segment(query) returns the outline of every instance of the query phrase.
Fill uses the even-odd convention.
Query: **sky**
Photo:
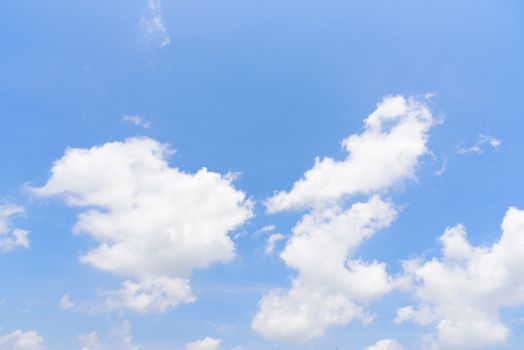
[[[524,71],[524,4],[519,1],[352,1],[156,0],[26,1],[4,0],[0,4],[0,350],[254,350],[277,349],[403,350],[518,349],[524,347],[524,137],[523,91]]]

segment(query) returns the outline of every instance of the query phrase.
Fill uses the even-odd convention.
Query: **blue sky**
[[[522,83],[524,79],[523,6],[519,1],[222,1],[6,1],[0,3],[0,163],[0,349],[93,350],[127,350],[136,345],[145,350],[310,349],[517,349],[524,344],[523,258],[517,253],[524,248],[524,191]],[[352,261],[363,263],[364,272],[345,277],[330,269],[314,270],[335,255],[320,255],[330,247],[300,251],[301,238],[336,241],[346,254],[338,267],[346,274]],[[365,233],[355,225],[355,203],[367,204],[380,225]],[[86,260],[82,256],[122,241],[129,266],[114,252]],[[351,135],[363,143],[361,156],[353,158],[341,143]],[[76,234],[79,219],[91,209],[107,215],[106,227],[91,217]],[[303,192],[292,188],[311,168],[318,175]],[[174,296],[166,292],[168,284],[185,282],[192,292]],[[314,158],[331,158],[335,168],[319,171]],[[295,227],[307,217],[320,221],[300,234]],[[381,139],[364,120],[381,119]],[[141,292],[123,297],[124,282],[128,281]],[[385,269],[386,277],[367,271],[374,261]],[[274,251],[266,254],[268,238],[277,233]],[[344,246],[344,238],[361,237],[359,244]],[[287,204],[269,200],[282,191]],[[149,303],[136,305],[140,293],[149,297]],[[337,229],[319,224],[344,221]],[[386,283],[378,288],[371,280]],[[411,269],[401,261],[413,261]],[[165,247],[165,257],[156,251]]]

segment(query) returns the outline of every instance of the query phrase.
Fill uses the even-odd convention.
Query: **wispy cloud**
[[[141,117],[137,115],[129,115],[125,114],[122,118],[122,119],[124,122],[128,122],[133,124],[136,126],[140,126],[146,129],[150,127],[151,125],[151,123],[149,121],[145,120]]]
[[[22,215],[25,215],[25,211],[22,207],[3,201],[5,202],[0,202],[0,253],[6,253],[18,248],[22,248],[29,249],[29,231],[22,229],[12,227],[11,222],[14,217]]]
[[[161,0],[148,0],[147,13],[141,20],[141,26],[148,40],[158,42],[161,48],[170,45],[171,40],[167,32],[167,29],[163,17],[162,11]]]
[[[270,236],[267,240],[265,251],[266,254],[269,255],[273,254],[277,242],[286,238],[285,237],[283,234],[279,233],[277,233],[270,235]]]
[[[270,224],[262,227],[255,231],[253,235],[256,237],[257,237],[268,234],[275,230],[276,226],[274,224]]]
[[[124,320],[121,324],[117,325],[110,329],[105,340],[101,340],[96,332],[78,336],[78,340],[80,341],[82,350],[138,350],[142,347],[133,344],[133,338],[131,334],[131,328],[128,321]]]
[[[473,154],[471,153],[478,154],[482,154],[484,151],[486,146],[490,146],[495,150],[499,148],[501,144],[501,140],[491,136],[487,135],[479,134],[477,142],[471,146],[466,147],[463,140],[457,145],[456,149],[458,154],[464,155]]]
[[[444,174],[447,169],[448,160],[447,157],[444,157],[443,161],[441,166],[435,173],[436,176],[440,176]]]
[[[76,305],[77,304],[73,301],[71,299],[69,295],[70,294],[64,294],[60,300],[59,303],[60,308],[64,310],[68,310],[74,308]]]

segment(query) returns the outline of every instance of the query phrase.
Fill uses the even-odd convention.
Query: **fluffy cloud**
[[[317,158],[312,169],[308,170],[301,179],[294,184],[292,190],[288,192],[280,192],[267,201],[267,207],[270,212],[276,212],[296,208],[305,208],[322,205],[331,204],[344,196],[358,194],[368,194],[387,189],[400,181],[414,176],[414,172],[419,158],[427,152],[427,146],[428,132],[433,123],[433,118],[429,109],[423,102],[413,98],[405,98],[400,96],[386,98],[378,104],[377,108],[364,122],[365,129],[362,133],[350,136],[343,140],[342,144],[348,155],[344,161],[337,161],[328,157],[321,159]]]
[[[499,317],[499,308],[518,306],[524,304],[524,230],[524,212],[511,207],[507,212],[502,223],[502,234],[499,241],[490,247],[480,246],[473,246],[468,242],[465,228],[461,224],[447,229],[440,238],[442,246],[442,257],[427,261],[411,260],[405,263],[406,272],[413,280],[413,287],[420,304],[416,307],[407,307],[400,309],[397,315],[397,322],[409,320],[423,324],[432,323],[436,325],[435,333],[427,347],[433,349],[461,349],[495,345],[507,339],[510,333],[508,326],[502,323]]]
[[[210,337],[205,337],[203,339],[188,343],[185,348],[187,350],[219,350],[221,341],[219,339],[215,339]]]
[[[186,344],[185,350],[220,350],[220,346],[222,340],[209,337],[202,338],[204,339],[193,341],[195,342],[190,342]],[[244,349],[240,346],[236,346],[231,349],[232,350],[242,350]]]
[[[349,154],[346,159],[338,162],[330,158],[318,159],[312,169],[306,172],[303,178],[295,183],[290,192],[280,192],[266,202],[269,211],[274,212],[297,208],[306,208],[310,211],[294,226],[292,235],[280,256],[288,266],[298,271],[289,290],[272,290],[260,300],[259,309],[252,322],[252,328],[266,338],[297,342],[306,341],[322,335],[328,326],[343,325],[354,319],[369,323],[374,317],[362,309],[361,303],[381,297],[392,289],[396,282],[387,274],[385,264],[378,262],[364,262],[354,256],[359,245],[379,230],[388,227],[398,214],[392,203],[384,200],[377,194],[406,179],[413,178],[418,159],[427,152],[427,134],[433,122],[430,111],[424,103],[415,99],[397,96],[385,98],[365,121],[365,129],[361,134],[351,135],[342,142]],[[371,194],[367,201],[355,203],[347,208],[347,197],[356,194]]]
[[[483,154],[485,146],[490,146],[494,149],[498,149],[502,142],[498,139],[489,135],[480,134],[478,139],[476,143],[471,146],[467,147],[464,145],[464,141],[462,141],[458,144],[456,149],[459,154],[463,155],[467,155],[472,153],[479,154]]]
[[[193,269],[206,267],[213,263],[230,261],[234,256],[234,244],[228,235],[252,216],[252,203],[246,199],[245,194],[233,187],[231,176],[211,172],[204,168],[192,175],[169,166],[167,158],[172,152],[165,146],[150,138],[132,138],[122,142],[114,142],[87,149],[68,149],[63,157],[53,164],[51,176],[45,185],[31,190],[38,196],[61,196],[69,206],[87,208],[79,216],[74,228],[75,232],[89,234],[99,245],[80,257],[81,261],[101,270],[132,278],[124,283],[120,290],[104,292],[106,298],[105,307],[109,309],[126,308],[141,312],[158,311],[194,300],[189,283],[189,278]]]
[[[25,214],[24,208],[10,203],[0,203],[0,253],[6,253],[20,247],[27,249],[29,248],[29,238],[28,240],[29,231],[12,227],[12,218],[21,215]]]
[[[300,274],[293,281],[292,287],[289,291],[275,290],[264,296],[260,302],[260,308],[252,323],[253,329],[268,339],[279,339],[291,341],[306,341],[322,335],[329,325],[343,325],[356,318],[368,323],[373,317],[365,312],[354,302],[372,300],[391,290],[392,284],[383,264],[375,262],[367,264],[359,260],[348,260],[348,252],[352,251],[364,240],[381,228],[387,227],[397,215],[391,204],[374,196],[369,202],[354,204],[349,210],[327,209],[320,213],[307,214],[294,228],[292,237],[280,255],[287,265],[298,270]]]
[[[4,335],[0,335],[0,350],[42,350],[44,346],[44,341],[42,337],[38,335],[35,331],[25,331],[17,330],[9,334]]]
[[[167,29],[163,18],[161,0],[147,0],[147,8],[148,14],[142,18],[141,22],[141,26],[146,36],[149,41],[154,41],[158,42],[160,47],[164,47],[170,45],[171,40],[167,32]]]
[[[384,339],[379,341],[374,345],[367,347],[366,350],[404,350],[403,346],[397,341],[393,339]]]
[[[141,346],[134,345],[130,330],[130,326],[127,321],[123,321],[122,324],[116,326],[109,331],[106,342],[102,342],[99,338],[97,333],[93,332],[85,335],[80,335],[78,338],[81,344],[81,350],[139,350]]]

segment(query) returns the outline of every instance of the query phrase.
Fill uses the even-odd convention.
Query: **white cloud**
[[[98,334],[94,332],[84,335],[80,335],[78,338],[81,345],[81,350],[138,350],[142,347],[133,344],[133,340],[130,331],[130,326],[127,321],[123,321],[121,324],[114,327],[109,331],[106,342],[102,342],[99,338]]]
[[[330,204],[348,195],[373,193],[387,189],[404,179],[414,177],[414,172],[419,158],[427,152],[426,144],[429,130],[433,123],[433,118],[429,109],[424,103],[413,98],[405,98],[400,96],[386,98],[378,104],[376,110],[364,121],[365,129],[361,134],[351,135],[343,140],[342,144],[348,155],[346,159],[338,161],[328,157],[321,159],[317,158],[314,167],[306,172],[302,178],[294,184],[291,191],[278,193],[267,201],[267,208],[271,213],[296,208],[309,208],[315,206]]]
[[[75,304],[71,299],[69,295],[70,294],[64,294],[60,300],[59,303],[60,308],[64,310],[66,310],[71,309],[75,307]]]
[[[38,196],[61,196],[69,206],[86,208],[78,217],[74,232],[89,234],[99,245],[79,257],[81,261],[101,270],[132,278],[124,283],[121,289],[104,293],[106,300],[99,309],[111,309],[125,308],[141,312],[158,311],[194,300],[189,283],[189,278],[193,269],[206,267],[217,262],[228,263],[234,256],[234,244],[228,235],[252,216],[252,203],[246,198],[244,193],[234,188],[230,178],[203,168],[194,174],[186,173],[169,166],[167,158],[171,151],[165,146],[150,138],[132,138],[121,142],[114,142],[87,149],[68,149],[62,158],[54,162],[51,176],[45,185],[31,190]]]
[[[409,306],[403,307],[398,309],[396,314],[395,323],[400,324],[406,321],[410,320],[422,325],[427,325],[434,321],[434,316],[431,308],[426,305],[421,305],[417,308],[413,308],[415,307]]]
[[[446,156],[443,160],[441,167],[435,172],[436,177],[437,176],[441,176],[445,173],[447,169],[448,161],[447,157]]]
[[[366,350],[404,350],[403,346],[397,341],[393,339],[384,339],[379,341],[375,344],[375,345],[367,347]]]
[[[342,142],[349,154],[345,160],[337,161],[330,158],[317,159],[313,168],[305,173],[302,179],[296,182],[290,192],[280,192],[266,202],[268,212],[274,212],[305,207],[309,211],[292,230],[293,234],[280,256],[288,266],[299,271],[289,290],[272,290],[259,301],[259,309],[252,322],[252,328],[266,338],[302,342],[321,336],[330,325],[344,325],[354,319],[369,323],[374,317],[361,308],[362,303],[379,298],[395,286],[395,281],[387,274],[385,264],[375,261],[368,263],[355,257],[355,253],[360,244],[380,229],[387,228],[398,215],[392,203],[381,199],[377,193],[384,191],[406,179],[413,178],[420,157],[427,152],[428,131],[433,124],[433,117],[425,104],[420,100],[396,96],[385,98],[365,121],[365,129],[361,134],[351,135]],[[368,194],[372,196],[366,201],[355,203],[347,209],[347,197],[356,194]]]
[[[463,155],[467,155],[472,153],[479,154],[483,154],[485,146],[490,146],[495,150],[499,148],[502,142],[500,140],[489,135],[480,134],[478,139],[476,143],[469,147],[464,146],[464,141],[461,141],[457,146],[457,153]]]
[[[271,234],[268,238],[266,243],[265,252],[268,255],[274,254],[273,253],[277,242],[284,239],[285,237],[283,234],[279,233],[274,233],[276,234]]]
[[[97,332],[93,332],[88,334],[78,336],[78,338],[81,344],[81,350],[103,350],[104,346],[100,343]]]
[[[275,230],[276,226],[272,224],[271,225],[267,225],[259,229],[255,232],[255,235],[258,236],[263,234],[268,233]]]
[[[0,350],[42,350],[44,346],[44,341],[42,337],[38,333],[34,331],[27,331],[18,330],[5,335],[0,335]]]
[[[215,339],[210,337],[205,337],[203,339],[188,343],[185,348],[187,350],[219,350],[221,341],[219,339]]]
[[[291,289],[287,291],[273,290],[262,298],[259,305],[259,310],[252,322],[252,328],[268,339],[277,339],[295,342],[307,341],[322,335],[329,325],[343,325],[354,319],[359,319],[366,323],[374,318],[363,310],[356,302],[372,300],[392,290],[392,283],[385,270],[385,264],[374,262],[368,264],[359,260],[348,260],[348,256],[365,239],[373,235],[377,230],[388,226],[395,219],[396,213],[391,204],[376,197],[367,202],[354,204],[349,210],[327,209],[320,213],[316,212],[305,216],[293,229],[293,234],[284,250],[280,255],[287,265],[299,271],[299,275],[293,280]]]
[[[181,303],[190,303],[195,300],[190,287],[189,280],[180,278],[159,277],[159,278],[143,280],[137,282],[129,281],[125,281],[121,289],[108,291],[100,293],[105,299],[103,303],[90,308],[90,311],[109,311],[123,309],[128,309],[139,313],[154,312],[165,312],[168,308],[175,307]]]
[[[144,128],[146,129],[150,127],[151,125],[151,123],[150,122],[145,120],[141,117],[137,115],[127,115],[127,114],[122,117],[122,119],[123,121],[131,123],[135,125],[135,126],[139,126]]]
[[[502,234],[500,240],[489,247],[481,246],[473,246],[468,242],[465,228],[461,225],[446,229],[440,240],[442,247],[442,257],[426,261],[410,260],[405,263],[405,271],[413,280],[413,289],[420,304],[418,308],[402,308],[397,315],[397,321],[411,320],[422,324],[432,322],[436,324],[434,337],[427,346],[431,349],[461,349],[495,345],[504,342],[511,332],[508,326],[502,323],[499,316],[499,310],[504,307],[516,307],[524,304],[524,216],[524,212],[511,207],[507,212],[502,224]]]
[[[205,338],[191,342],[187,343],[185,347],[185,350],[220,350],[220,348],[221,340],[210,337],[205,337]],[[240,346],[236,346],[231,349],[232,350],[242,350],[244,349]]]
[[[147,8],[148,14],[141,19],[141,26],[148,40],[158,42],[160,47],[164,47],[170,45],[171,40],[167,32],[167,29],[163,18],[161,0],[147,0]]]
[[[25,215],[25,211],[22,207],[9,203],[0,203],[0,253],[6,253],[18,248],[22,248],[29,249],[29,238],[28,240],[29,231],[12,227],[12,218],[21,215]]]

